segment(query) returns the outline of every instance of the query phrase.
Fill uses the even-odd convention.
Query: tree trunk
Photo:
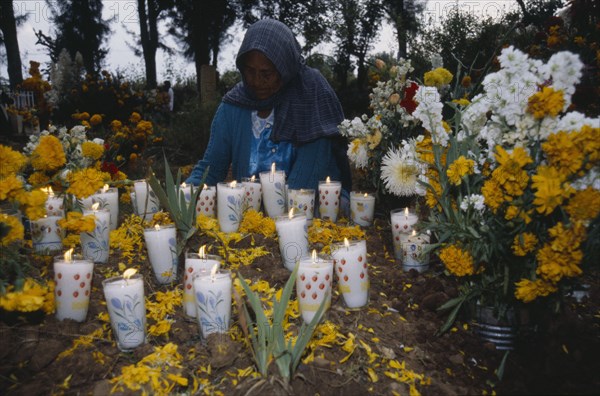
[[[156,14],[153,10],[152,0],[149,0],[148,5],[148,13],[146,9],[146,0],[138,0],[138,12],[140,27],[140,34],[144,60],[145,65],[146,83],[147,87],[151,89],[157,86],[156,58],[157,43],[153,40],[153,36],[157,38],[156,27],[156,19],[152,20],[152,16],[156,17]]]
[[[211,15],[201,10],[203,2],[201,0],[192,2],[193,23],[192,30],[194,50],[194,58],[197,77],[197,86],[199,98],[202,98],[201,76],[202,70],[202,65],[209,64],[210,58],[209,56],[210,50],[208,42],[208,31],[209,23],[203,20],[203,14]]]
[[[13,1],[2,1],[0,4],[0,30],[2,30],[7,56],[7,69],[10,85],[13,89],[23,81],[22,70],[22,63],[21,63],[19,46],[17,36],[16,24],[13,5]]]

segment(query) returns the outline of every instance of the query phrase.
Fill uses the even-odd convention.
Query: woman
[[[236,59],[236,64],[242,75],[242,80],[225,95],[213,119],[210,139],[203,159],[198,162],[186,182],[199,185],[207,168],[206,184],[212,185],[225,180],[231,167],[232,177],[237,180],[270,170],[274,161],[278,170],[285,170],[289,189],[310,188],[317,190],[319,180],[331,179],[341,181],[346,197],[351,188],[351,176],[346,152],[347,144],[340,135],[337,127],[344,118],[340,103],[326,79],[316,70],[305,65],[300,46],[289,28],[282,23],[269,18],[255,23],[247,30]]]

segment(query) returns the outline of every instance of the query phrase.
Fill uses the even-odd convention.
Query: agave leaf
[[[329,291],[325,296],[324,300],[323,300],[310,323],[307,326],[304,322],[301,327],[295,344],[291,352],[292,363],[291,372],[295,372],[308,343],[312,337],[318,324],[321,320],[328,300],[331,292]]]

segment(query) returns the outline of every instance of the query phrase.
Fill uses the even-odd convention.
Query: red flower
[[[408,113],[411,114],[416,110],[417,104],[414,99],[416,92],[419,87],[417,83],[411,81],[410,85],[404,88],[403,97],[404,98],[400,101],[400,105],[405,108]]]
[[[101,170],[104,172],[107,172],[111,174],[111,176],[116,175],[118,172],[118,167],[112,162],[103,162],[101,166]]]

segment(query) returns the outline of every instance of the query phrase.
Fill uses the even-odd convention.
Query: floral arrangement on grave
[[[438,242],[432,246],[448,273],[462,281],[459,295],[440,308],[451,311],[443,330],[450,327],[462,306],[471,301],[493,308],[500,318],[509,309],[523,303],[557,307],[561,298],[583,273],[588,250],[599,240],[600,205],[600,120],[568,109],[584,66],[577,55],[569,52],[557,52],[546,63],[529,57],[517,49],[508,46],[499,55],[500,70],[484,77],[482,93],[475,96],[470,103],[447,103],[455,112],[447,127],[442,118],[443,105],[436,88],[420,87],[415,96],[418,105],[413,114],[427,131],[426,135],[405,140],[399,150],[418,162],[419,182],[423,187],[430,216],[424,227],[432,231]]]
[[[419,135],[424,131],[414,113],[417,107],[415,96],[421,85],[408,77],[413,68],[409,60],[401,59],[397,65],[388,65],[379,58],[376,62],[377,71],[382,78],[377,82],[370,95],[371,116],[364,114],[351,120],[344,120],[339,126],[340,133],[350,141],[347,153],[350,161],[367,184],[364,188],[376,190],[379,195],[387,191],[399,197],[415,195],[420,187],[413,182],[418,172],[413,162],[406,162],[398,169],[393,170],[397,173],[394,183],[385,181],[385,169],[383,165],[387,162],[393,161],[400,155],[396,149],[403,140]],[[424,85],[443,87],[453,78],[451,73],[441,67],[430,72],[425,78]],[[400,182],[401,178],[406,178],[408,182]]]

